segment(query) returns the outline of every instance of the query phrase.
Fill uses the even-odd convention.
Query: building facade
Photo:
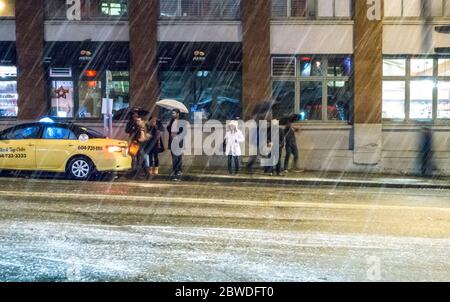
[[[301,129],[298,135],[302,167],[308,170],[413,173],[420,171],[424,140],[431,140],[435,170],[439,173],[450,175],[450,0],[127,0],[0,0],[0,123],[3,127],[27,120],[34,120],[44,116],[98,127],[102,125],[101,105],[103,97],[113,98],[116,112],[131,106],[139,106],[153,111],[157,100],[164,98],[177,99],[185,103],[192,112],[201,112],[206,119],[250,118],[256,105],[273,100],[273,115],[277,118],[292,114],[297,115]],[[119,133],[123,126],[122,122],[115,122]]]

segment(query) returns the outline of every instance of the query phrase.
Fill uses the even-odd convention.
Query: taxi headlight
[[[122,147],[118,146],[110,146],[106,147],[106,150],[111,153],[121,152],[123,151]]]

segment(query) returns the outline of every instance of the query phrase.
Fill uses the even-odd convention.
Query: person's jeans
[[[298,165],[299,155],[298,147],[295,145],[287,145],[286,148],[286,154],[284,168],[286,171],[289,170],[289,164],[291,155],[293,155],[294,159],[294,169],[298,169]]]
[[[159,156],[158,152],[150,152],[148,156],[149,160],[149,167],[159,167]]]
[[[172,151],[171,153],[172,157],[172,173],[173,175],[180,174],[182,171],[182,158],[181,154],[180,156],[175,155]]]
[[[240,158],[239,156],[235,156],[229,155],[228,158],[228,169],[230,174],[233,174],[233,170],[236,174],[239,173],[240,165]],[[233,163],[234,165],[234,171],[233,168]]]

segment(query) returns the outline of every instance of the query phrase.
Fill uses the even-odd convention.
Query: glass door
[[[84,70],[81,74],[80,80],[78,83],[78,97],[79,101],[78,112],[78,118],[101,118],[101,110],[103,94],[102,80],[103,78],[101,74],[95,70]]]

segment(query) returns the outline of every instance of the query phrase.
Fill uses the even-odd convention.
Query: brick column
[[[355,0],[355,7],[354,44],[355,42],[354,59],[355,70],[354,73],[354,100],[355,104],[354,109],[355,137],[354,164],[373,165],[377,164],[381,161],[382,141],[382,64],[383,54],[382,50],[383,42],[383,26],[382,22],[383,8],[383,0],[375,0],[372,5],[365,0]]]
[[[157,36],[158,32],[159,0],[128,0],[129,10],[130,38],[130,73],[131,105],[138,106],[149,110],[153,110],[160,94],[158,77],[157,50],[158,45]]]
[[[15,7],[16,31],[16,44],[18,75],[18,93],[19,97],[18,104],[19,109],[18,120],[28,120],[37,119],[47,114],[49,107],[46,91],[45,70],[42,65],[42,61],[44,50],[44,0],[16,0]]]
[[[270,51],[270,32],[271,10],[271,1],[267,0],[241,0],[242,28],[243,40],[243,115],[245,119],[251,118],[254,110],[255,106],[262,102],[270,100],[271,94],[271,74]]]

